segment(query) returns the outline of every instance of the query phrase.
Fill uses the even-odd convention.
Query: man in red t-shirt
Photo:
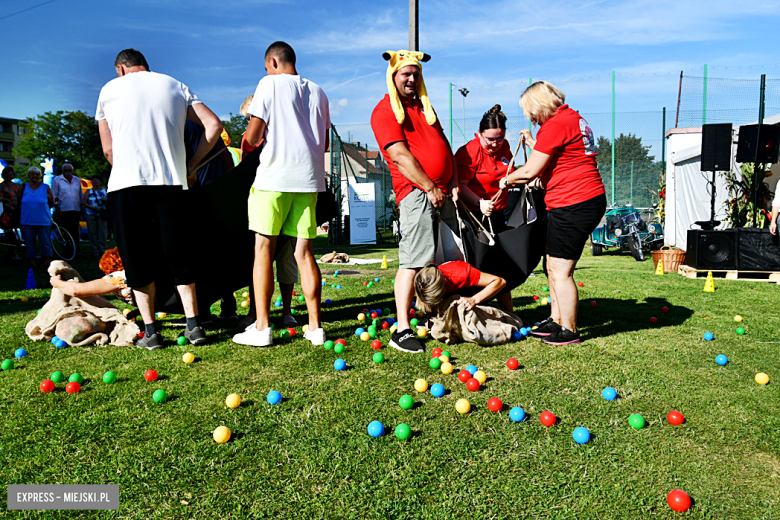
[[[451,149],[428,98],[422,76],[421,62],[431,58],[423,53],[403,51],[384,53],[383,57],[389,62],[386,77],[389,91],[373,110],[371,124],[376,140],[391,171],[393,186],[400,212],[399,268],[395,281],[398,331],[393,334],[390,345],[399,350],[414,353],[423,352],[424,348],[411,331],[408,314],[412,304],[414,275],[435,258],[435,240],[434,227],[437,209],[442,219],[449,220],[455,209],[447,197],[457,200],[459,190],[457,173]]]

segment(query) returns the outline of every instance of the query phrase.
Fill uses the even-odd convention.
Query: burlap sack
[[[483,345],[496,345],[505,343],[511,339],[513,333],[524,326],[519,317],[494,307],[478,305],[473,309],[468,311],[453,298],[441,315],[432,318],[433,324],[431,335],[434,339],[449,344],[464,342],[475,343]]]

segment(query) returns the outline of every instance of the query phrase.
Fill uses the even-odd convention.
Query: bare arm
[[[188,183],[191,186],[197,178],[197,173],[195,169],[213,148],[220,138],[223,127],[222,123],[216,115],[203,103],[196,103],[188,107],[187,114],[187,118],[202,126],[205,130],[203,138],[199,142],[197,147],[187,167],[188,173]]]
[[[255,147],[259,145],[264,136],[266,128],[266,121],[256,117],[251,117],[245,132],[245,138],[247,143],[252,146]]]
[[[483,302],[493,298],[506,287],[506,282],[503,278],[490,274],[482,272],[477,286],[484,288],[472,297],[463,297],[458,300],[458,304],[465,306],[466,310],[471,310],[475,306]]]
[[[109,294],[115,292],[118,287],[102,279],[98,279],[82,283],[76,282],[63,281],[59,274],[50,278],[50,283],[52,287],[56,287],[66,295],[79,297],[82,296],[96,296]]]
[[[513,172],[507,177],[500,182],[501,189],[508,184],[525,184],[540,175],[549,162],[551,157],[550,155],[542,153],[538,151],[534,151],[529,158],[528,162]]]
[[[407,144],[401,140],[388,146],[386,150],[390,158],[396,166],[401,174],[414,184],[422,188],[427,194],[429,199],[434,206],[438,208],[443,205],[445,198],[443,193],[425,173],[417,160],[410,151]]]
[[[771,234],[776,235],[777,233],[777,224],[778,214],[780,214],[780,207],[772,205],[772,212],[771,217],[770,230]]]
[[[83,206],[91,210],[96,211],[99,209],[94,206],[90,205],[88,202],[89,197],[89,193],[85,192],[83,197],[82,200],[82,206]]]
[[[103,153],[106,158],[111,165],[113,165],[113,157],[112,144],[113,142],[111,132],[107,120],[101,120],[98,122],[99,126],[99,131]]]

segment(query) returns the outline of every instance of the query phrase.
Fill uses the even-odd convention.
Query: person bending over
[[[441,306],[450,296],[461,291],[472,292],[478,288],[478,292],[470,296],[460,295],[458,304],[463,306],[467,310],[471,310],[476,306],[495,297],[505,288],[506,282],[503,278],[479,271],[466,262],[460,261],[452,261],[437,266],[433,264],[428,265],[416,273],[414,280],[414,288],[417,299],[417,307],[429,315],[440,315],[445,309]],[[510,298],[508,303],[499,301],[501,309],[509,313],[514,313]]]

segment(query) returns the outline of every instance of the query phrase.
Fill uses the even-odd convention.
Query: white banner
[[[368,183],[349,184],[350,236],[350,244],[376,244],[375,198],[375,184],[370,182]]]

